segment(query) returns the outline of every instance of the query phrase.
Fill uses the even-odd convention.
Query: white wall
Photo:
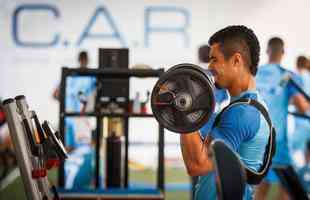
[[[310,1],[306,0],[295,1],[287,0],[259,0],[255,1],[243,0],[194,0],[190,1],[180,0],[165,1],[161,0],[150,0],[146,1],[138,0],[125,1],[109,0],[105,1],[101,0],[64,0],[60,1],[47,0],[43,1],[37,0],[1,0],[0,5],[0,50],[1,54],[0,65],[0,94],[2,98],[13,97],[20,94],[26,95],[31,107],[36,110],[41,118],[57,123],[58,105],[51,97],[51,93],[57,85],[60,78],[60,66],[76,66],[76,54],[82,49],[88,50],[91,60],[91,66],[97,67],[97,47],[122,47],[126,46],[130,48],[130,64],[145,63],[150,65],[154,68],[166,68],[181,62],[196,62],[196,50],[199,45],[206,42],[211,34],[219,29],[231,24],[245,24],[253,29],[261,42],[261,63],[267,62],[265,53],[266,43],[271,36],[280,36],[285,40],[287,55],[283,63],[289,68],[293,69],[295,57],[301,53],[307,55],[310,50],[310,30],[307,25]],[[79,46],[77,42],[83,32],[90,23],[90,20],[101,7],[106,9],[126,44],[122,44],[117,38],[105,38],[101,36],[96,38],[85,38]],[[165,33],[154,32],[149,35],[149,46],[144,44],[146,27],[145,14],[150,5],[160,10],[152,10],[149,22],[150,26],[170,27],[178,27],[185,31],[183,35],[175,32]],[[107,20],[107,13],[101,10],[89,32],[99,34],[110,34],[116,31]],[[20,44],[14,40],[13,21],[14,12],[23,5],[29,6],[29,4],[39,6],[49,5],[49,10],[23,10],[17,15],[18,23],[18,29],[17,36],[21,42]],[[54,45],[48,45],[44,47],[24,46],[27,42],[47,43],[53,40],[56,34],[59,34],[59,38]],[[133,91],[142,90],[141,84],[132,85]],[[148,127],[137,125],[136,130],[153,130]],[[143,84],[150,88],[155,81],[147,81]],[[184,24],[188,17],[188,25]],[[177,7],[178,11],[170,10]],[[55,9],[58,13],[58,18],[55,14]],[[163,9],[171,9],[167,12]],[[173,134],[171,138],[177,138]]]

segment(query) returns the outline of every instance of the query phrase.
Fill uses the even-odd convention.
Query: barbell
[[[156,119],[162,126],[171,131],[178,133],[189,133],[197,130],[203,126],[208,121],[215,109],[215,95],[214,93],[215,89],[214,82],[212,78],[212,72],[204,69],[196,65],[187,63],[185,63],[176,65],[171,68],[160,77],[153,88],[151,96],[151,108]]]

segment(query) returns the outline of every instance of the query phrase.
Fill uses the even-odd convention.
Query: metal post
[[[125,154],[124,163],[123,163],[125,166],[124,171],[125,169],[124,176],[124,187],[127,188],[128,188],[129,178],[129,158],[128,154],[129,146],[129,118],[127,117],[125,118],[124,119],[124,127],[125,143]]]
[[[15,96],[16,102],[16,104],[19,110],[19,114],[20,114],[22,120],[26,120],[29,125],[33,138],[34,142],[35,141],[34,132],[35,129],[34,128],[31,119],[32,118],[31,114],[28,109],[28,104],[27,104],[25,96],[21,95],[16,97]],[[50,188],[49,183],[47,177],[40,177],[42,178],[38,178],[37,181],[39,189],[42,193],[42,195],[48,197],[48,199],[53,199],[52,193],[50,192]],[[36,161],[36,159],[40,162],[41,157],[36,158],[30,154],[30,157],[33,165]]]
[[[63,144],[66,145],[65,136],[65,125],[66,127],[65,120],[65,115],[66,109],[65,111],[66,93],[66,82],[67,72],[66,68],[62,68],[61,83],[60,88],[59,101],[60,105],[59,114],[59,130]],[[64,163],[63,161],[60,165],[58,172],[58,181],[59,187],[64,187],[65,185],[65,176],[64,167]]]
[[[28,148],[28,144],[26,139],[24,130],[21,123],[21,118],[18,113],[18,109],[16,103],[14,99],[8,99],[3,101],[3,105],[11,136],[15,150],[18,164],[20,169],[22,180],[25,188],[25,192],[28,200],[38,200],[42,199],[41,194],[37,186],[36,181],[32,177],[31,173],[33,168],[31,160],[30,153]]]
[[[100,186],[101,186],[100,183],[103,182],[102,177],[101,178],[102,174],[100,172],[100,168],[104,166],[102,166],[100,165],[101,161],[100,163],[101,156],[100,155],[101,145],[102,135],[102,131],[103,121],[102,123],[103,118],[99,117],[96,117],[97,126],[96,133],[96,143],[95,152],[96,152],[95,156],[96,160],[95,169],[95,185],[96,189],[101,189]]]
[[[164,152],[164,127],[160,125],[159,126],[159,132],[158,149],[158,163],[157,180],[157,186],[164,194],[165,190],[165,177]]]

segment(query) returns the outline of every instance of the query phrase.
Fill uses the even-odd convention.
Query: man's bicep
[[[212,164],[209,158],[208,153],[208,148],[205,142],[204,144],[197,132],[191,132],[193,133],[181,134],[180,136],[181,148],[184,162],[188,172],[191,176],[205,175],[209,173],[213,168],[212,169]]]

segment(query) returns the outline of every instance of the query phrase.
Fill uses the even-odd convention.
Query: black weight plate
[[[213,82],[211,77],[210,77],[208,73],[205,72],[209,71],[197,65],[189,63],[180,63],[182,64],[178,64],[170,68],[166,71],[166,73],[176,70],[176,69],[179,70],[182,68],[182,69],[187,68],[191,69],[196,70],[199,72],[203,73],[209,80],[211,82]]]
[[[214,95],[214,87],[205,75],[201,72],[190,67],[180,68],[169,71],[162,75],[155,85],[152,92],[151,99],[151,105],[153,113],[158,122],[166,128],[171,131],[179,133],[188,133],[197,130],[203,126],[207,121],[213,112],[215,104]],[[171,92],[177,96],[181,94],[185,94],[191,96],[192,102],[190,109],[185,110],[181,110],[177,109],[176,104],[172,104],[164,106],[163,105],[159,106],[157,103],[158,95],[163,93],[163,91],[167,91]],[[159,88],[164,88],[162,90]]]

